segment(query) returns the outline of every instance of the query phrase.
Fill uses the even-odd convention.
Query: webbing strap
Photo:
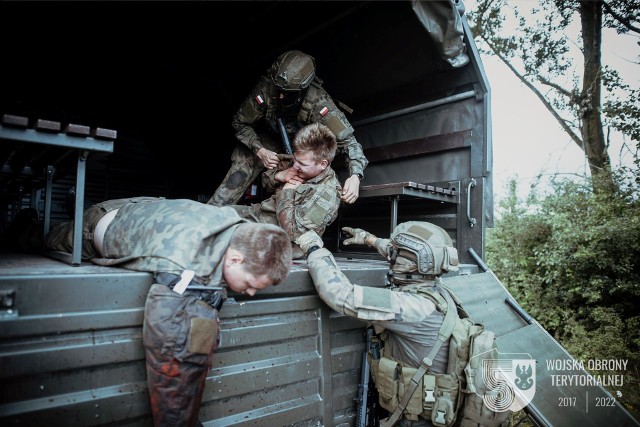
[[[412,378],[409,386],[406,390],[401,401],[396,408],[392,415],[386,419],[381,420],[380,427],[392,427],[397,423],[419,383],[422,376],[426,373],[427,369],[431,366],[436,355],[444,343],[451,335],[454,329],[457,315],[457,310],[454,302],[446,289],[443,289],[436,285],[437,290],[446,297],[448,305],[447,311],[441,327],[439,331],[437,340],[428,355],[422,361],[420,366]]]

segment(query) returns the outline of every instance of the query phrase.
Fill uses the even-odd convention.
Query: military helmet
[[[416,272],[423,275],[439,275],[447,271],[457,271],[459,262],[457,252],[448,233],[442,228],[428,222],[410,221],[397,225],[393,231],[390,238],[393,248],[395,260],[392,270],[396,273],[411,273]]]
[[[274,84],[283,91],[298,91],[308,88],[315,76],[315,59],[312,57],[298,50],[291,50],[280,55],[272,65],[271,70],[271,77]]]

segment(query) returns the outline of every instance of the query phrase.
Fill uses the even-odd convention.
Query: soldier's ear
[[[244,261],[244,254],[238,250],[233,248],[229,247],[226,252],[225,255],[224,262],[226,266],[230,266],[234,264],[242,264]]]
[[[320,162],[322,170],[324,170],[328,167],[329,163],[327,159],[324,159]]]

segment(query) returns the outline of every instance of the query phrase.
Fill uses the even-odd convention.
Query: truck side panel
[[[2,264],[10,267],[0,270],[0,292],[13,293],[15,302],[0,316],[0,419],[3,424],[32,425],[135,425],[151,425],[142,339],[142,321],[145,298],[152,281],[151,274],[85,264],[74,268],[52,259],[35,256],[17,258],[2,254]],[[207,380],[200,418],[212,426],[338,425],[353,422],[364,345],[363,322],[334,313],[316,296],[304,263],[297,263],[285,283],[243,300],[240,294],[226,302],[221,311],[221,345],[214,357],[214,365]],[[353,281],[382,284],[386,269],[381,261],[341,260],[341,266]]]

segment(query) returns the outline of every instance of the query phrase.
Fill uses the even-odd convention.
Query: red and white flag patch
[[[320,113],[320,115],[324,117],[329,111],[329,110],[326,106],[322,108],[319,113]]]
[[[255,99],[258,105],[262,105],[264,103],[264,99],[262,98],[260,94],[259,94],[255,96]]]

